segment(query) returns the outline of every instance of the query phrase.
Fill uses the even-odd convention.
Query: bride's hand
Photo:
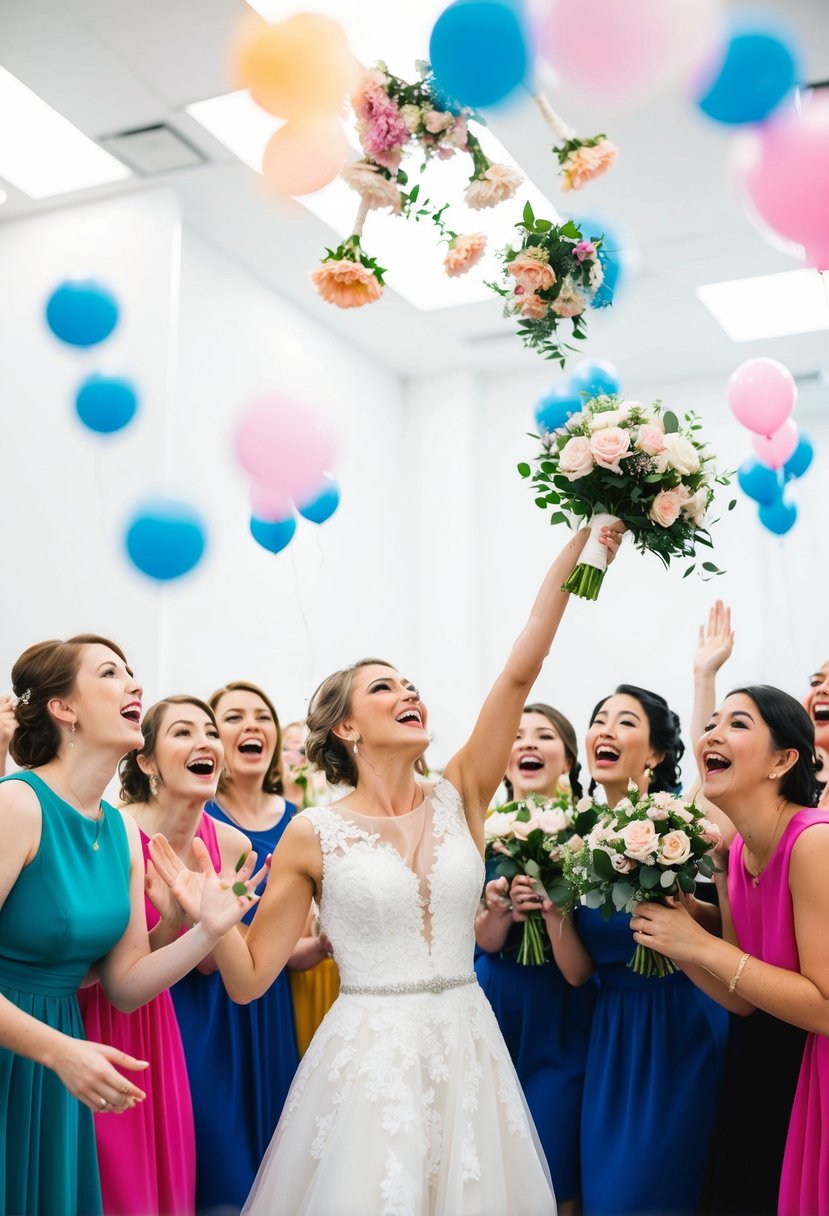
[[[609,567],[615,558],[628,526],[617,520],[614,524],[605,526],[601,528],[598,539],[601,544],[607,549],[607,564]]]

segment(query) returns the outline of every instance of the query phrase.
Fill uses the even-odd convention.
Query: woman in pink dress
[[[195,1147],[191,1095],[180,1033],[169,989],[132,1013],[123,1013],[108,1001],[98,983],[77,994],[88,1039],[109,1043],[152,1063],[145,1080],[146,1100],[118,1117],[108,1111],[94,1116],[104,1216],[190,1216],[195,1210]],[[189,696],[173,696],[148,709],[142,724],[144,747],[121,761],[122,798],[139,825],[146,867],[150,836],[162,831],[185,862],[197,866],[189,852],[203,816],[204,803],[215,795],[224,755],[214,715],[207,704]],[[159,881],[150,864],[147,875],[146,915],[151,944],[155,948],[175,939],[186,926],[166,884]],[[250,845],[244,835],[228,825],[216,825],[207,842],[210,847],[218,836],[219,848],[209,848],[216,870],[230,870]]]
[[[825,947],[829,910],[829,813],[812,808],[816,799],[814,729],[808,714],[792,696],[768,686],[754,686],[733,691],[712,716],[697,745],[704,795],[728,815],[739,832],[731,847],[726,891],[720,878],[724,938],[710,936],[681,905],[640,904],[631,923],[636,941],[676,960],[697,985],[733,1012],[746,1017],[759,1009],[808,1032],[786,1140],[778,1198],[779,1216],[829,1216],[829,1038],[829,957]],[[753,1061],[758,1075],[763,1076],[764,1058]],[[766,1100],[772,1106],[776,1095],[769,1093]]]

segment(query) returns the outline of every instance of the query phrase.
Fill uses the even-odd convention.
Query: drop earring
[[[358,744],[360,740],[360,735],[356,734],[351,737],[353,746],[352,745],[352,749],[354,756],[358,755]]]
[[[73,749],[75,745],[76,725],[73,721],[69,734],[68,749]]]
[[[158,790],[158,777],[154,774],[150,774],[148,779],[150,795],[153,798],[157,796]]]

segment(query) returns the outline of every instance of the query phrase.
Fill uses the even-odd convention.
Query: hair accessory
[[[150,794],[151,797],[156,797],[158,792],[158,777],[154,774],[150,774],[148,779]]]
[[[21,704],[28,705],[30,701],[32,690],[29,686],[20,697],[18,702]]]

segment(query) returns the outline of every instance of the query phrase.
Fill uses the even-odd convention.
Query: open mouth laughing
[[[523,774],[532,774],[541,771],[544,767],[544,762],[538,755],[528,754],[520,757],[518,763],[518,769]]]
[[[132,701],[121,710],[121,716],[135,725],[140,725],[141,721],[142,705],[140,701]]]
[[[212,757],[207,756],[203,757],[198,757],[188,763],[186,766],[188,770],[195,775],[200,776],[209,777],[213,775],[216,769],[216,762]]]
[[[720,753],[713,751],[708,751],[703,754],[703,764],[706,775],[724,771],[731,767],[731,762]]]
[[[260,740],[252,739],[248,739],[241,742],[238,747],[238,751],[244,755],[257,757],[262,755],[264,749],[264,745]]]
[[[420,711],[414,708],[410,708],[397,715],[395,719],[398,723],[407,726],[422,727],[422,719]]]
[[[615,748],[610,745],[602,744],[595,749],[595,761],[598,766],[606,766],[616,764],[620,758],[621,753]]]

